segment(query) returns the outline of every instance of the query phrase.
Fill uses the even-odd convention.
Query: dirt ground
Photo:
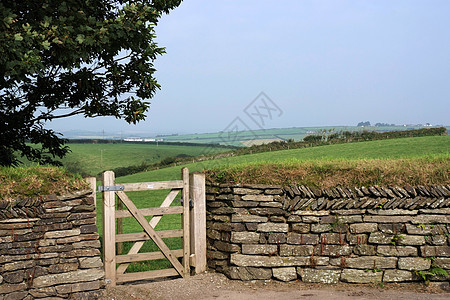
[[[298,281],[286,283],[274,281],[261,281],[245,282],[226,279],[224,275],[216,273],[205,273],[185,279],[178,279],[150,282],[141,282],[123,285],[119,285],[114,288],[108,288],[106,295],[103,300],[118,300],[139,299],[152,300],[156,299],[197,300],[206,299],[229,300],[258,300],[269,299],[274,300],[281,299],[285,300],[300,299],[316,300],[323,299],[329,300],[346,299],[373,299],[396,300],[450,299],[450,291],[448,287],[448,283],[442,284],[431,283],[428,287],[420,283],[397,284],[371,285],[337,284],[339,285],[309,284]]]

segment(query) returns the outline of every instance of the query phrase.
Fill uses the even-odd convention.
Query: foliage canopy
[[[155,71],[153,61],[165,51],[155,43],[155,27],[163,13],[167,13],[179,5],[181,0],[21,0],[1,0],[0,5],[0,71],[3,75],[0,79],[0,164],[6,166],[20,164],[17,155],[24,156],[29,160],[41,163],[53,163],[56,156],[62,157],[69,151],[64,141],[58,133],[44,127],[45,122],[75,115],[83,115],[87,117],[112,116],[134,124],[145,118],[150,105],[149,101],[160,87],[154,77]],[[30,146],[28,142],[41,146]]]

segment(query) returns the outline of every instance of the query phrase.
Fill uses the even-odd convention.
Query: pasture
[[[206,153],[210,154],[222,152],[231,150],[226,148],[193,145],[193,146],[142,144],[121,143],[113,144],[86,144],[68,143],[71,151],[66,157],[61,160],[64,166],[72,172],[86,175],[95,176],[103,171],[121,167],[136,166],[144,163],[147,164],[157,163],[168,157],[193,156],[201,155]]]

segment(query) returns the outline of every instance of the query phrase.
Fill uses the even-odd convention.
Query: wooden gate
[[[196,273],[206,271],[206,217],[204,183],[204,174],[196,173],[189,175],[188,168],[182,168],[182,180],[169,181],[115,184],[114,172],[110,171],[103,172],[103,186],[99,188],[103,193],[103,254],[105,270],[105,277],[111,285],[122,282],[173,276],[179,276],[186,277],[190,275],[190,267],[194,265]],[[169,193],[160,206],[156,208],[144,208],[138,209],[133,202],[125,192],[136,191],[160,190],[161,189],[170,189]],[[167,258],[173,268],[158,270],[154,270],[142,272],[125,273],[130,263],[141,261],[157,260]],[[182,218],[182,229],[156,231],[155,228],[163,216],[169,214],[180,214]],[[116,226],[122,218],[133,217],[142,228],[143,232],[123,234],[120,229],[116,234]],[[162,238],[182,237],[182,249],[170,250]],[[135,242],[127,254],[116,255],[116,245],[127,241]],[[152,240],[160,250],[156,252],[139,253],[146,240]],[[170,206],[181,191],[182,206]],[[116,209],[115,195],[124,206],[126,210]],[[153,216],[149,221],[144,216]]]

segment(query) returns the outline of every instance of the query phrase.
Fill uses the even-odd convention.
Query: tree
[[[371,125],[370,121],[365,121],[367,122],[360,122],[356,125],[359,127],[370,126]]]
[[[154,77],[154,60],[165,51],[155,43],[154,29],[163,13],[167,13],[179,5],[181,0],[22,0],[1,0],[0,5],[0,71],[3,75],[0,80],[0,165],[16,165],[20,163],[18,156],[24,156],[29,160],[41,163],[56,163],[55,158],[64,156],[69,150],[60,134],[44,127],[46,121],[82,114],[86,117],[112,116],[130,123],[135,123],[145,119],[149,106],[149,101],[160,87]]]

